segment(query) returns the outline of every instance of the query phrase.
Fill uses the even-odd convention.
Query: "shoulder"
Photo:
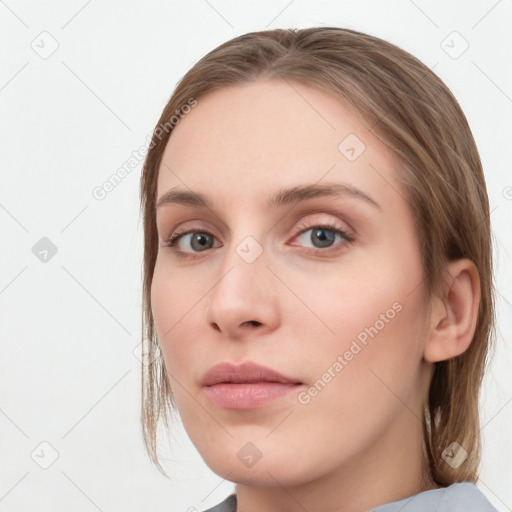
[[[236,494],[231,494],[223,501],[215,506],[204,511],[205,512],[236,512]]]
[[[409,512],[499,512],[473,482],[459,482],[451,485],[447,487],[426,491],[407,498],[380,506],[369,512],[397,512],[401,510]]]
[[[439,512],[450,511],[456,512],[460,511],[468,512],[472,511],[477,512],[498,512],[496,509],[474,483],[470,482],[464,482],[455,484],[443,489],[438,489],[438,491],[444,491],[441,498]]]

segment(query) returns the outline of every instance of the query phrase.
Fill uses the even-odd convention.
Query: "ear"
[[[432,363],[453,358],[463,353],[470,345],[476,328],[480,299],[480,280],[478,272],[473,262],[468,259],[461,259],[447,263],[445,271],[445,292],[443,297],[436,296],[432,297],[432,302],[429,333],[425,344],[424,359]]]

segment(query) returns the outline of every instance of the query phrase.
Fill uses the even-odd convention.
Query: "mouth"
[[[248,362],[238,365],[226,362],[214,366],[206,373],[201,382],[206,395],[212,402],[221,407],[229,409],[251,409],[260,407],[285,397],[304,384],[297,379],[285,376],[272,369],[252,362]]]

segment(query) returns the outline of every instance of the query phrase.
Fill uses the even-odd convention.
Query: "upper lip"
[[[201,381],[201,386],[208,386],[220,383],[245,383],[266,381],[267,382],[290,383],[301,383],[296,379],[285,376],[270,368],[249,361],[241,364],[236,364],[228,362],[222,362],[215,365],[209,369],[203,377]]]

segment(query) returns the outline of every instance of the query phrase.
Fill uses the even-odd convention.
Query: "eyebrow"
[[[304,201],[312,198],[321,197],[350,196],[362,200],[380,210],[381,206],[372,198],[362,191],[355,187],[346,184],[334,183],[326,183],[322,184],[314,184],[300,185],[285,189],[279,190],[268,199],[267,204],[269,208],[274,209],[294,203]],[[163,194],[158,200],[156,206],[157,209],[165,205],[178,204],[200,208],[214,209],[212,202],[205,196],[199,193],[180,189],[171,189]]]

